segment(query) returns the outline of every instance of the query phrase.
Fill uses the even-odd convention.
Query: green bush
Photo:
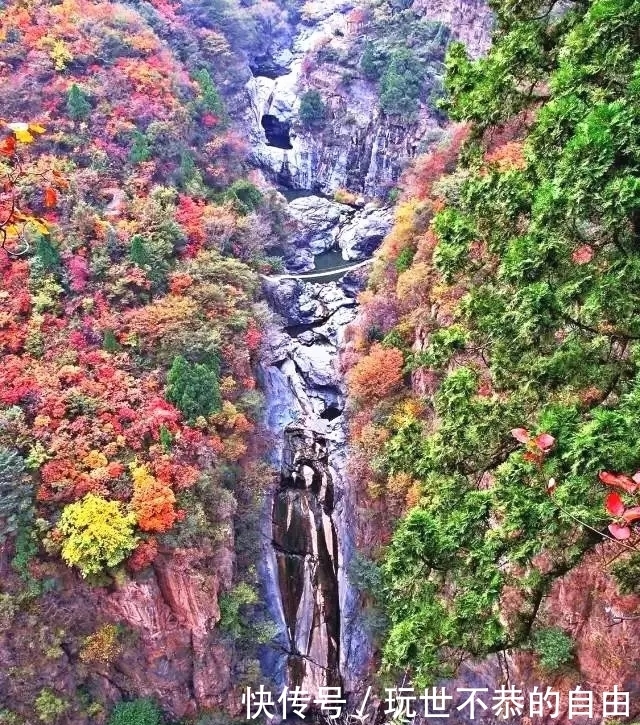
[[[244,606],[257,604],[258,600],[257,595],[253,588],[243,581],[231,590],[223,594],[220,598],[220,611],[221,615],[220,624],[220,628],[225,632],[235,637],[241,636],[246,625],[243,620],[241,612]]]
[[[533,649],[538,654],[541,667],[547,671],[552,672],[569,663],[573,660],[574,643],[571,637],[562,630],[554,627],[542,629],[535,633],[533,640]]]
[[[74,82],[67,93],[66,109],[70,118],[74,120],[81,120],[87,118],[91,110],[91,106],[87,94]]]
[[[415,251],[412,247],[407,247],[399,254],[395,262],[396,270],[400,273],[404,272],[411,267],[413,259],[415,255]]]
[[[205,69],[201,69],[192,74],[200,87],[200,91],[201,95],[200,102],[203,109],[220,117],[224,116],[225,111],[223,102],[219,92],[209,72]]]
[[[388,61],[388,54],[371,41],[365,43],[364,51],[360,61],[360,68],[367,79],[375,81],[379,80]]]
[[[44,688],[39,693],[34,702],[34,708],[40,720],[46,724],[53,723],[68,709],[69,705],[65,700],[57,696],[54,691],[49,688]]]
[[[418,109],[422,87],[425,80],[425,70],[423,65],[414,53],[405,47],[392,52],[387,66],[382,75],[380,83],[380,105],[385,112],[404,116],[412,116]]]
[[[241,179],[234,182],[229,188],[226,193],[226,197],[232,201],[239,213],[243,214],[247,214],[257,209],[262,203],[264,198],[263,195],[255,185],[246,180]]]
[[[636,594],[640,593],[640,554],[634,554],[618,561],[611,568],[611,572],[617,583],[621,594]]]
[[[108,725],[162,725],[164,721],[159,707],[154,701],[148,698],[140,698],[135,700],[127,702],[120,702],[114,708],[108,720]]]
[[[188,362],[183,356],[176,356],[167,377],[167,399],[174,404],[183,414],[187,420],[192,421],[201,416],[207,417],[221,409],[221,399],[218,376],[218,372],[205,364]]]
[[[136,129],[133,133],[132,140],[132,145],[130,151],[130,159],[132,163],[136,164],[148,161],[152,158],[152,150],[149,141],[144,133]]]
[[[16,452],[0,447],[0,544],[4,541],[6,536],[17,531],[20,520],[26,516],[31,509],[32,497],[32,487],[23,482],[24,461]]]
[[[327,117],[327,109],[319,92],[315,90],[309,90],[303,94],[300,104],[299,113],[299,117],[302,124],[309,129],[319,128],[323,126]]]

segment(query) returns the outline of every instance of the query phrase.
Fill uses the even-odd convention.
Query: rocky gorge
[[[421,104],[419,112],[410,119],[381,111],[376,85],[357,69],[360,50],[353,54],[368,37],[366,24],[352,20],[357,4],[350,0],[330,0],[322,3],[307,3],[302,17],[292,36],[278,38],[268,59],[262,57],[253,64],[251,77],[246,87],[246,111],[242,125],[250,142],[253,161],[274,181],[290,187],[332,193],[339,189],[346,189],[370,197],[384,196],[396,184],[403,169],[416,154],[423,151],[441,135],[445,120],[430,103]],[[434,24],[433,43],[445,47],[450,35],[465,42],[471,54],[475,57],[487,49],[492,19],[488,6],[481,0],[459,4],[446,0],[442,2],[415,3],[415,11]],[[302,93],[309,89],[319,90],[326,104],[329,118],[324,128],[308,129],[298,120]]]
[[[367,281],[365,269],[326,277],[333,269],[371,257],[393,225],[393,209],[379,201],[398,181],[401,172],[413,156],[439,136],[442,119],[426,104],[409,124],[380,111],[374,84],[362,77],[345,82],[330,63],[311,73],[308,60],[319,46],[347,49],[361,29],[352,28],[353,3],[338,0],[314,5],[303,18],[288,47],[276,49],[272,57],[254,66],[247,88],[249,103],[245,123],[254,162],[274,183],[302,192],[287,204],[287,214],[296,223],[285,254],[286,274],[263,279],[264,294],[278,321],[265,336],[258,377],[266,398],[264,421],[274,443],[269,457],[276,473],[265,504],[261,574],[265,600],[279,633],[264,653],[262,669],[279,687],[299,687],[314,698],[323,686],[341,686],[349,696],[363,691],[373,666],[373,646],[362,616],[362,596],[351,581],[350,569],[356,550],[357,496],[347,474],[346,388],[339,362],[347,327],[358,315],[357,295]],[[456,15],[455,2],[423,9],[429,20],[449,22],[452,33],[466,41],[475,56],[486,48],[491,16],[486,6],[477,2],[470,17]],[[326,130],[310,134],[298,121],[300,98],[308,86],[320,88],[331,112]],[[351,193],[350,205],[325,196],[341,189]]]
[[[274,690],[299,686],[314,697],[322,686],[341,686],[346,694],[357,695],[369,683],[376,654],[362,615],[362,597],[348,575],[359,533],[357,496],[347,476],[346,388],[339,362],[347,327],[358,315],[357,295],[366,285],[366,267],[349,273],[313,277],[370,259],[393,225],[393,206],[383,201],[413,157],[438,141],[447,122],[425,103],[411,122],[384,113],[379,107],[376,84],[358,75],[347,82],[339,64],[323,61],[310,71],[308,58],[317,56],[318,46],[346,51],[367,34],[348,23],[354,0],[307,3],[299,22],[273,40],[270,54],[252,60],[249,82],[234,107],[234,122],[249,142],[251,162],[271,184],[291,196],[285,208],[291,230],[283,254],[286,274],[263,278],[263,294],[276,319],[266,331],[256,377],[265,397],[263,426],[271,442],[269,462],[275,472],[262,509],[259,571],[261,594],[277,634],[262,650],[261,671]],[[183,549],[177,557],[162,554],[146,576],[110,594],[84,592],[94,607],[124,622],[139,636],[139,645],[102,684],[103,690],[123,694],[128,682],[134,682],[136,691],[155,696],[176,716],[183,717],[204,708],[242,712],[231,653],[217,632],[223,593],[232,587],[234,554],[231,510],[219,513],[225,536],[211,551]],[[487,46],[491,16],[484,2],[443,0],[418,9],[428,19],[446,24],[448,33],[468,43],[471,53],[478,56]],[[331,116],[321,131],[303,129],[298,119],[301,96],[310,87],[321,89]],[[349,203],[337,202],[332,194],[346,189]]]
[[[363,620],[361,596],[349,577],[356,548],[356,495],[346,474],[346,391],[339,360],[347,328],[358,313],[357,295],[365,285],[366,268],[333,275],[330,271],[370,259],[394,223],[390,196],[409,160],[439,139],[447,121],[425,102],[410,121],[380,110],[377,83],[362,76],[357,66],[368,31],[353,21],[354,0],[305,3],[299,19],[274,38],[268,55],[250,59],[237,75],[250,79],[242,91],[228,100],[230,122],[249,143],[251,164],[291,198],[285,206],[290,232],[283,254],[286,272],[296,278],[275,275],[263,281],[263,295],[276,319],[265,333],[256,377],[265,397],[263,426],[271,442],[269,461],[275,472],[262,509],[259,569],[261,593],[276,631],[275,639],[263,648],[261,677],[278,687],[299,685],[313,695],[325,685],[340,685],[346,693],[357,694],[369,681],[375,654]],[[203,709],[240,715],[240,682],[255,682],[258,677],[222,630],[226,598],[233,591],[238,542],[234,538],[235,503],[230,495],[215,504],[215,539],[203,545],[159,546],[156,559],[145,571],[110,586],[93,587],[66,572],[60,603],[44,600],[45,621],[87,633],[116,620],[130,638],[112,663],[101,661],[89,676],[90,685],[110,703],[137,695],[156,699],[173,718],[195,717]],[[449,0],[419,12],[433,22],[433,40],[439,54],[452,35],[468,42],[475,55],[486,46],[487,9],[481,2],[469,0],[473,14],[460,16],[457,2]],[[58,659],[49,661],[32,680],[34,698],[50,682],[60,692],[80,687],[86,668],[75,668],[80,649],[65,646]],[[324,128],[310,131],[298,122],[301,98],[310,88],[320,91],[328,110]],[[113,225],[128,213],[128,194],[110,181],[101,192],[105,216]],[[21,657],[12,635],[0,676],[0,690],[9,690],[9,674]],[[9,551],[0,547],[0,573],[7,576],[11,570]]]

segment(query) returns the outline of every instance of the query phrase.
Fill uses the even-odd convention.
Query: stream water
[[[285,320],[266,334],[269,346],[263,355],[259,375],[265,398],[265,423],[275,441],[270,458],[277,474],[266,506],[264,528],[264,560],[261,571],[267,603],[280,631],[263,665],[279,687],[301,688],[313,697],[318,695],[320,688],[342,686],[348,691],[368,660],[370,646],[359,621],[359,596],[351,584],[347,572],[353,552],[353,513],[345,472],[344,382],[337,363],[345,329],[356,313],[356,302],[332,278],[309,282],[304,279],[265,279],[265,293],[273,308]],[[316,272],[344,267],[345,261],[338,250],[316,255]]]

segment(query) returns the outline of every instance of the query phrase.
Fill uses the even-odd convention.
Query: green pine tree
[[[161,711],[155,702],[147,698],[140,698],[135,700],[127,702],[121,702],[115,705],[108,721],[108,725],[160,725],[164,722]]]
[[[180,169],[179,171],[181,180],[183,185],[186,185],[193,181],[196,175],[197,169],[193,155],[189,150],[187,150],[182,152],[181,157]]]
[[[130,151],[130,158],[131,162],[136,164],[148,161],[152,158],[152,151],[149,141],[144,133],[136,129],[133,135],[133,142]]]
[[[26,518],[31,510],[32,502],[32,488],[23,482],[24,461],[17,453],[6,448],[0,448],[0,544],[10,534],[16,533],[20,522]]]
[[[366,78],[370,80],[379,80],[380,77],[388,60],[387,53],[381,50],[370,40],[365,43],[363,54],[360,61],[360,67]]]
[[[119,351],[120,347],[116,338],[113,330],[108,329],[104,331],[103,342],[103,349],[110,353],[115,353]]]
[[[380,104],[383,110],[389,113],[409,117],[419,109],[419,101],[425,74],[424,67],[415,54],[407,48],[402,48],[392,54],[380,81]]]
[[[151,263],[151,256],[146,246],[144,236],[137,234],[132,237],[130,242],[129,257],[133,263],[142,268],[148,267]]]
[[[194,73],[194,77],[200,87],[201,97],[201,103],[203,110],[210,112],[219,117],[223,117],[225,113],[224,105],[221,96],[212,79],[209,73],[206,69],[200,69]]]
[[[191,421],[201,416],[207,417],[221,409],[221,398],[217,372],[206,365],[198,363],[191,363],[181,356],[176,356],[167,377],[167,399],[174,404],[182,412],[186,419]]]
[[[66,106],[67,112],[71,119],[76,120],[86,119],[91,111],[91,105],[86,94],[78,85],[74,83],[67,93],[67,101]]]
[[[239,179],[230,186],[226,193],[227,198],[233,202],[238,212],[244,215],[249,213],[259,207],[263,200],[263,195],[255,185],[248,181],[243,179]]]
[[[309,129],[322,127],[326,121],[327,113],[327,109],[319,92],[315,90],[309,90],[302,96],[299,111],[299,117],[302,124]]]
[[[39,235],[36,244],[35,255],[39,263],[39,266],[42,271],[54,271],[60,266],[60,256],[58,251],[48,236],[43,235]]]
[[[164,424],[160,426],[159,434],[160,442],[166,452],[171,449],[173,442],[173,436],[170,431]]]

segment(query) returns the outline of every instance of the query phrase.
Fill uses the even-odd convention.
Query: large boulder
[[[345,260],[357,260],[369,258],[379,246],[393,225],[393,216],[390,208],[376,206],[369,204],[361,211],[357,212],[349,222],[341,227],[337,236],[337,243],[342,251],[342,255]]]
[[[263,287],[265,294],[273,309],[291,325],[323,323],[341,307],[354,307],[355,300],[346,296],[343,290],[334,282],[327,284],[315,284],[298,280],[273,278],[263,280]]]
[[[350,206],[337,203],[323,197],[311,195],[295,199],[288,204],[288,211],[298,224],[298,230],[293,236],[293,240],[296,247],[302,247],[309,250],[314,254],[319,254],[330,249],[334,246],[340,225],[347,221],[354,213]]]

